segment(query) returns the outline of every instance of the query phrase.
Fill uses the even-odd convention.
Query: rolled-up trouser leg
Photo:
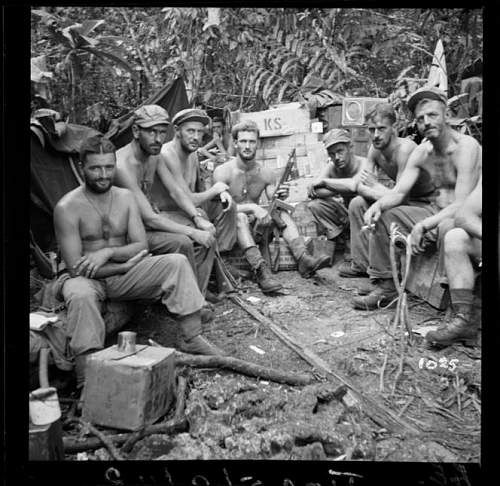
[[[344,205],[333,198],[320,198],[309,201],[308,203],[308,207],[317,221],[325,228],[328,239],[333,239],[343,232],[348,225],[349,221],[348,212]]]
[[[101,314],[102,303],[105,298],[105,292],[103,284],[97,280],[88,279],[84,277],[80,276],[68,279],[63,285],[62,292],[67,308],[67,324],[66,331],[71,340],[69,344],[72,354],[78,355],[94,349],[101,349],[104,345],[106,332],[105,323]]]
[[[390,227],[392,222],[396,223],[400,231],[404,234],[410,233],[414,225],[418,222],[436,213],[436,211],[431,205],[425,204],[419,205],[409,205],[399,206],[383,212],[381,217],[376,224],[376,230],[370,234],[369,245],[369,262],[368,273],[371,278],[382,279],[391,279],[392,275],[390,259]]]
[[[223,252],[230,251],[234,246],[237,240],[237,210],[235,202],[226,212],[219,199],[209,201],[203,206],[209,219],[214,225],[216,229],[216,237],[219,251]]]
[[[169,254],[144,258],[125,274],[109,277],[103,280],[108,297],[115,300],[139,300],[146,299],[155,300],[160,299],[170,312],[182,316],[193,314],[201,309],[205,301],[198,287],[194,273],[185,256],[180,254]]]
[[[366,272],[369,265],[369,232],[365,231],[361,231],[361,229],[364,224],[364,214],[370,205],[362,196],[357,196],[351,200],[348,210],[350,230],[350,247],[352,259],[351,265],[354,269]]]

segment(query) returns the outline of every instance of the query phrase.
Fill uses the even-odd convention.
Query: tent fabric
[[[31,136],[30,191],[31,202],[30,207],[30,225],[36,242],[43,251],[54,250],[56,246],[52,220],[53,209],[60,198],[68,192],[79,186],[79,182],[69,163],[69,155],[57,151],[48,146],[44,149],[36,135],[32,132]]]
[[[95,129],[81,125],[67,123],[63,130],[57,130],[58,136],[51,135],[39,120],[32,119],[30,125],[31,140],[30,167],[30,226],[36,243],[44,252],[57,250],[52,218],[54,207],[62,196],[80,185],[81,180],[72,159],[76,159],[82,142],[86,137],[100,133]],[[171,116],[188,106],[188,102],[184,83],[182,79],[176,79],[149,98],[143,104],[158,104],[167,110]],[[131,139],[132,111],[118,120],[118,129],[112,139],[118,148],[128,143]],[[173,130],[170,126],[172,138]]]
[[[171,119],[177,112],[189,107],[189,103],[184,82],[182,78],[177,78],[169,84],[153,95],[135,109],[145,105],[156,104],[166,109]],[[132,140],[132,133],[131,128],[133,121],[133,109],[131,111],[119,118],[112,121],[106,136],[114,143],[117,148],[121,148]],[[174,132],[172,125],[169,124],[167,140],[172,140]]]

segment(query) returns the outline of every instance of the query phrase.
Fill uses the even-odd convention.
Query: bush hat
[[[158,105],[145,105],[134,111],[134,123],[143,128],[148,128],[152,127],[156,125],[163,124],[170,125],[170,118],[168,113],[165,109]]]

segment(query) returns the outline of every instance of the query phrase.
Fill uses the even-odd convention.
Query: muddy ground
[[[326,377],[300,357],[263,324],[256,333],[257,322],[228,298],[214,304],[215,318],[204,326],[205,335],[232,356],[275,369],[298,373],[308,373],[316,379],[308,386],[289,386],[218,369],[183,369],[189,378],[185,413],[189,424],[183,432],[170,435],[151,435],[139,441],[125,457],[129,459],[284,459],[477,462],[480,458],[480,406],[481,400],[480,347],[470,348],[458,345],[441,350],[428,349],[421,337],[415,336],[414,344],[406,349],[403,370],[394,386],[400,363],[400,341],[390,327],[395,310],[363,311],[352,310],[350,302],[360,284],[366,284],[367,279],[346,279],[338,277],[337,268],[343,259],[339,253],[332,268],[321,269],[315,278],[305,280],[295,271],[281,272],[276,275],[284,287],[283,292],[275,296],[264,296],[254,282],[244,281],[240,296],[247,302],[249,297],[257,298],[251,303],[293,338],[327,362],[330,368],[345,377],[359,390],[390,409],[421,432],[417,435],[388,429],[373,419],[370,411],[353,403],[336,399],[333,393],[341,383]],[[138,343],[146,343],[149,337],[165,346],[173,346],[176,338],[175,322],[157,305],[143,307],[126,329],[138,332]],[[410,323],[414,327],[431,324],[445,315],[411,295],[408,302]],[[66,455],[69,460],[98,460],[111,458],[106,448]],[[65,427],[65,435],[84,437],[89,432],[73,425]],[[380,387],[381,368],[387,354],[383,391]],[[61,396],[74,396],[70,387],[60,392]],[[63,405],[63,418],[70,407]],[[252,349],[250,345],[261,349],[262,355]],[[117,433],[108,429],[100,428],[104,433]],[[164,420],[171,418],[172,412]]]

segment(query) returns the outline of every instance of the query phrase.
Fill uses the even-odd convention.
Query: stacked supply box
[[[295,147],[298,173],[300,177],[317,176],[329,157],[323,145],[319,138],[320,134],[311,132],[311,121],[308,108],[297,103],[289,103],[266,111],[246,113],[236,112],[231,113],[232,125],[245,120],[252,120],[259,126],[260,140],[256,158],[263,166],[275,171],[278,178],[284,168],[291,153]],[[300,202],[292,199],[288,199],[292,202]]]

